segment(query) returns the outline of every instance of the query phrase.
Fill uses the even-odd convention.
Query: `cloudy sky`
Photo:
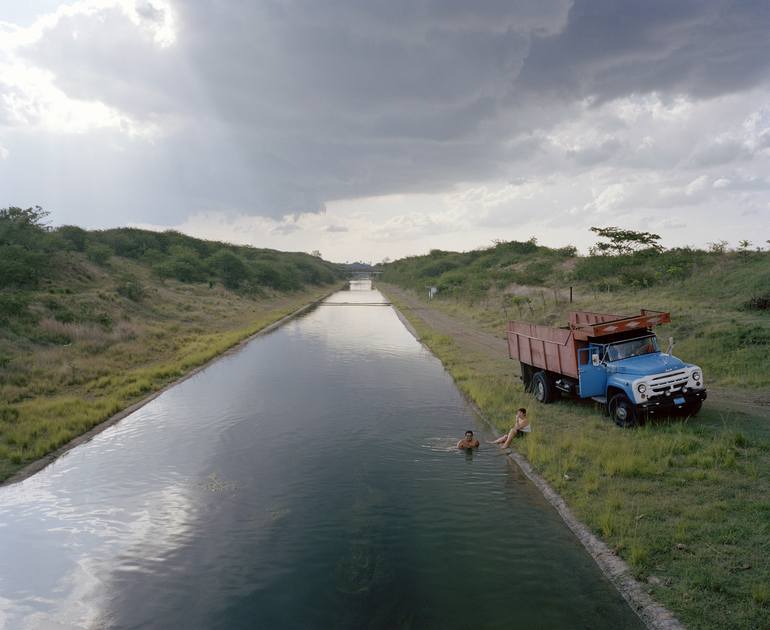
[[[51,212],[52,223],[100,227],[128,225],[179,229],[192,235],[290,250],[318,250],[333,260],[382,260],[439,248],[466,250],[498,240],[537,238],[548,245],[574,244],[585,250],[594,240],[588,227],[613,225],[659,232],[668,246],[748,239],[761,243],[770,238],[770,4],[765,0],[593,0],[70,0],[0,0],[0,207],[40,205]]]

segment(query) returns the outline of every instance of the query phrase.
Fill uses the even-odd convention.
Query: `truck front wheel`
[[[552,384],[546,373],[542,371],[538,371],[532,378],[532,387],[536,400],[541,403],[546,404],[550,403],[553,399],[554,395],[554,389]]]
[[[624,428],[628,428],[636,426],[637,422],[637,417],[635,408],[626,395],[622,393],[618,393],[611,398],[609,402],[609,414],[618,426]]]

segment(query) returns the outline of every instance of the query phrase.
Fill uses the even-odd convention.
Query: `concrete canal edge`
[[[642,583],[634,577],[628,564],[613,552],[607,544],[596,536],[588,527],[576,518],[563,499],[540,474],[536,472],[526,458],[517,452],[511,450],[508,455],[518,466],[522,472],[540,491],[591,556],[604,574],[646,626],[651,630],[684,630],[685,626],[666,608],[655,601],[649,594]],[[421,339],[415,328],[405,315],[392,302],[392,307],[399,319],[416,339],[432,354],[431,350]],[[477,404],[458,388],[468,404],[477,416],[492,430],[494,426]]]
[[[165,392],[192,377],[226,356],[236,353],[253,340],[258,337],[272,332],[286,323],[302,315],[311,310],[331,295],[344,288],[339,286],[250,335],[216,356],[133,404],[114,414],[88,431],[74,438],[54,451],[31,463],[0,483],[0,487],[8,486],[22,481],[42,470],[72,449],[90,440],[103,431],[141,408]]]

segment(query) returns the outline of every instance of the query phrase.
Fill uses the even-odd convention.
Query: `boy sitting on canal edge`
[[[522,436],[527,433],[531,432],[531,426],[527,417],[525,408],[518,408],[516,415],[516,420],[514,425],[507,434],[500,437],[492,442],[491,443],[501,445],[502,448],[508,448],[513,439],[518,436]]]

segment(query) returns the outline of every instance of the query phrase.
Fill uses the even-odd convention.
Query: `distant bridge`
[[[350,279],[355,280],[372,280],[380,276],[383,272],[379,270],[357,270],[355,271],[350,271],[349,274]]]

